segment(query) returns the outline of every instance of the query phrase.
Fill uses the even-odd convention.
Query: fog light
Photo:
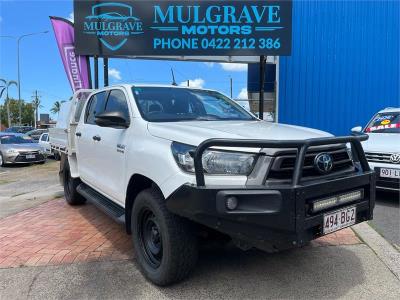
[[[358,191],[354,191],[339,195],[335,196],[334,196],[320,200],[318,200],[312,203],[312,211],[315,212],[327,209],[328,208],[351,202],[358,200],[360,200],[364,198],[364,191],[362,190],[356,190]]]
[[[228,197],[226,200],[226,208],[229,210],[235,210],[237,208],[238,204],[238,199],[235,197]]]

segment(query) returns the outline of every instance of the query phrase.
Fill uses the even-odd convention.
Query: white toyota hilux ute
[[[222,241],[231,240],[242,249],[254,247],[270,252],[301,246],[318,237],[372,218],[375,195],[374,172],[370,170],[360,143],[369,137],[365,135],[338,137],[317,130],[262,121],[219,92],[210,90],[165,86],[143,85],[120,85],[92,91],[81,90],[74,95],[65,127],[50,132],[50,140],[61,153],[60,178],[64,186],[66,202],[74,206],[90,201],[118,221],[125,224],[127,233],[131,234],[137,260],[143,274],[156,285],[167,285],[184,279],[195,266],[199,241],[212,238]],[[346,145],[352,144],[351,154]]]

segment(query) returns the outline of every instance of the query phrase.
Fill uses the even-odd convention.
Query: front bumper
[[[308,242],[323,235],[322,231],[324,214],[342,207],[355,206],[357,211],[356,223],[372,219],[375,200],[375,187],[374,172],[370,171],[361,175],[332,180],[328,182],[295,187],[278,187],[274,188],[262,186],[247,186],[243,187],[219,186],[198,187],[194,185],[184,185],[171,195],[167,200],[167,206],[170,211],[228,235],[235,239],[245,242],[252,246],[268,251],[276,251],[305,245]],[[364,189],[364,199],[335,207],[313,214],[310,210],[310,204],[312,200],[349,191],[360,189]],[[230,212],[226,207],[226,199],[230,196],[235,196],[239,202],[238,208]]]
[[[368,137],[350,137],[315,139],[300,141],[223,140],[219,139],[208,140],[199,145],[194,156],[197,185],[185,184],[168,197],[166,204],[168,209],[174,213],[224,233],[239,241],[251,246],[268,251],[276,251],[305,245],[310,241],[323,235],[324,214],[335,211],[344,207],[355,206],[357,215],[355,222],[359,223],[373,218],[373,211],[375,203],[375,172],[370,170],[360,143]],[[205,183],[201,156],[208,147],[217,146],[260,147],[258,146],[297,148],[298,152],[291,184],[280,183],[264,185],[228,186],[206,186]],[[352,144],[353,156],[358,167],[356,172],[324,180],[302,181],[302,170],[306,153],[308,147],[313,146],[348,142]],[[313,201],[362,189],[364,194],[363,199],[332,207],[315,213],[310,209]],[[227,197],[236,197],[239,203],[236,209],[230,210],[226,208]]]
[[[19,155],[10,154],[12,155],[6,155],[2,158],[4,159],[4,163],[9,164],[20,164],[33,163],[37,163],[45,161],[45,155],[41,154],[39,154],[35,155],[35,158],[27,158],[26,155],[17,154]]]
[[[380,175],[380,169],[382,168],[391,169],[395,169],[400,170],[400,166],[398,164],[378,163],[373,162],[369,162],[370,168],[376,171],[376,189],[378,190],[393,191],[400,191],[400,179],[396,178],[392,178],[382,177]]]

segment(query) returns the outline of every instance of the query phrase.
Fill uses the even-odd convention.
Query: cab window
[[[129,122],[130,118],[129,117],[129,110],[127,101],[124,93],[120,90],[112,90],[109,95],[106,105],[105,112],[121,112],[124,118]]]
[[[104,112],[107,95],[108,92],[104,91],[96,94],[92,96],[89,100],[89,102],[86,108],[85,117],[85,123],[95,125],[95,119],[96,115],[101,113]]]

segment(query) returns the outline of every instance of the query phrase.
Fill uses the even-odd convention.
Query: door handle
[[[82,136],[81,132],[76,132],[76,134],[74,134],[78,137],[81,137]]]
[[[101,137],[97,135],[96,135],[92,137],[94,139],[92,140],[99,141],[101,140]]]

